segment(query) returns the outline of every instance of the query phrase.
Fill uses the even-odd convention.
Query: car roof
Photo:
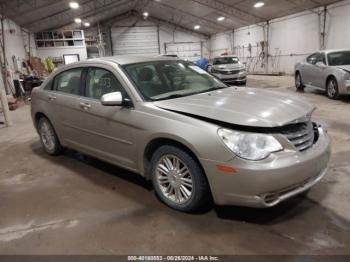
[[[179,58],[175,58],[166,56],[148,56],[128,55],[121,55],[119,56],[114,56],[99,58],[92,59],[87,61],[100,62],[98,61],[105,62],[111,62],[116,63],[120,65],[132,64],[139,63],[157,61],[167,61],[172,60],[177,61],[178,59]]]
[[[339,52],[350,51],[350,49],[330,49],[326,50],[321,50],[317,52],[322,52],[327,54],[330,53]]]
[[[214,57],[214,59],[221,58],[238,58],[238,56],[236,55],[224,55],[220,56]]]

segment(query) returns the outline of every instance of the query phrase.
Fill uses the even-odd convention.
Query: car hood
[[[217,70],[237,70],[244,69],[245,67],[245,66],[239,63],[237,64],[228,64],[218,65],[214,65],[211,67]]]
[[[271,91],[240,87],[230,87],[221,90],[168,100],[158,101],[154,102],[154,105],[163,109],[185,114],[218,121],[236,125],[259,127],[277,127],[293,123],[304,122],[309,120],[315,107],[304,101],[290,97],[290,95]]]
[[[344,70],[345,71],[349,72],[350,74],[350,65],[344,65],[340,66],[336,66],[339,68]]]

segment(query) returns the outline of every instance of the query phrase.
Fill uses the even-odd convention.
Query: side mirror
[[[316,63],[316,66],[323,68],[327,66],[322,62],[320,61]]]
[[[121,92],[111,92],[113,93],[108,93],[103,95],[101,98],[101,104],[105,106],[122,106],[123,104],[123,98]]]

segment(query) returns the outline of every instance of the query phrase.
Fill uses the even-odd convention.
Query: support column
[[[5,119],[5,125],[7,126],[11,126],[12,122],[9,114],[9,110],[5,87],[7,85],[7,81],[6,77],[7,73],[6,55],[5,42],[4,25],[3,20],[4,22],[4,17],[1,17],[1,21],[2,43],[2,52],[4,64],[0,62],[2,74],[2,81],[4,85],[0,84],[0,98],[3,112]]]

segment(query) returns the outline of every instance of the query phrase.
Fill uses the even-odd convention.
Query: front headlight
[[[239,157],[249,160],[261,160],[266,158],[273,152],[279,151],[283,149],[282,145],[271,135],[257,133],[253,133],[237,131],[222,128],[218,130],[218,134],[228,148]]]

